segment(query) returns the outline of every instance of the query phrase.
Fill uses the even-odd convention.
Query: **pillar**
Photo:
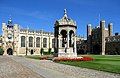
[[[74,53],[76,53],[76,34],[74,37]]]
[[[67,32],[67,48],[69,48],[69,29]]]

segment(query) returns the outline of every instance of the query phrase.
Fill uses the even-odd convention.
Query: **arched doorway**
[[[13,55],[13,50],[10,48],[7,49],[7,54],[9,55]]]
[[[34,53],[32,48],[31,53],[31,55]]]

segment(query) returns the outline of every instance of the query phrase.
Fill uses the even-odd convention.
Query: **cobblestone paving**
[[[66,65],[55,63],[51,61],[45,60],[38,60],[30,59],[22,57],[12,57],[12,59],[26,66],[32,70],[40,75],[44,76],[46,78],[120,78],[120,74],[116,74],[110,73],[99,71],[89,69],[76,67],[72,66]]]
[[[36,73],[32,71],[26,67],[25,67],[18,63],[10,59],[9,57],[5,56],[0,56],[0,78],[44,78],[42,77]]]

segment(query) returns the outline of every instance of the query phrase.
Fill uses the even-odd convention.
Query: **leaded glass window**
[[[36,40],[36,47],[40,47],[40,37],[37,37]]]
[[[47,48],[47,38],[43,38],[43,47],[46,48]]]
[[[25,36],[21,36],[21,47],[25,47]]]
[[[29,37],[29,47],[33,47],[33,37]]]

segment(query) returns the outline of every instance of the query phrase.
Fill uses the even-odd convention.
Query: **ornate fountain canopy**
[[[64,9],[64,15],[61,19],[56,21],[55,24],[55,26],[63,25],[67,25],[76,26],[76,22],[73,20],[69,18],[68,19],[67,11],[68,10]]]

